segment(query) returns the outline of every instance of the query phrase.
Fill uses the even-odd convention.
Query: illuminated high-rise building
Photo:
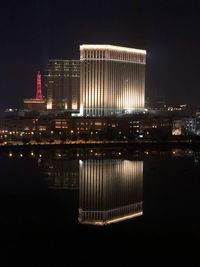
[[[142,50],[116,46],[110,45],[81,45],[80,48],[81,73],[80,78],[80,115],[87,116],[106,116],[138,112],[142,111],[144,108],[145,92],[145,75],[146,51]]]
[[[143,161],[134,161],[118,159],[89,159],[87,160],[80,161],[79,197],[79,221],[85,224],[104,225],[129,219],[143,215]]]
[[[47,109],[49,110],[53,109],[54,110],[65,110],[74,112],[79,110],[80,96],[80,60],[58,60],[49,60],[46,70],[46,75],[45,73],[46,78],[47,94]]]

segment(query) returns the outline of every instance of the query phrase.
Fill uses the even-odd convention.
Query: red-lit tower
[[[43,98],[42,93],[41,79],[41,75],[39,70],[37,74],[37,79],[36,94],[36,100],[41,100]]]
[[[41,76],[40,71],[38,71],[37,76],[36,93],[35,98],[24,99],[24,109],[30,111],[30,110],[35,111],[44,111],[45,109],[46,102],[45,97],[44,99],[42,93]]]

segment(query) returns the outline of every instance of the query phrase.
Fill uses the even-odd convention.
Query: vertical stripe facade
[[[143,196],[142,192],[143,188],[143,161],[135,161],[115,159],[90,159],[88,160],[80,161],[79,198],[79,220],[81,223],[98,224],[106,224],[110,221],[123,219],[127,216],[139,214],[141,215],[142,211],[142,200]]]
[[[80,82],[80,106],[82,115],[87,116],[108,116],[112,115],[139,112],[144,109],[145,89],[145,74],[146,54],[146,50],[141,50],[121,47],[108,45],[81,45],[80,48],[81,73]]]

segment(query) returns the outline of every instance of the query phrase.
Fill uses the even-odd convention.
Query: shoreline
[[[108,141],[100,142],[102,141],[92,142],[78,142],[74,141],[66,143],[48,143],[26,144],[12,144],[0,145],[0,150],[2,150],[24,148],[28,149],[33,148],[84,148],[97,147],[95,148],[114,147],[134,148],[137,149],[154,149],[175,148],[188,148],[196,150],[196,149],[200,149],[200,141],[188,140],[182,140],[180,141],[148,141],[132,142]]]

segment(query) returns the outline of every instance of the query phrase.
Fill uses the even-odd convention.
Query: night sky
[[[79,44],[88,43],[94,44],[99,43],[112,44],[143,49],[147,50],[146,85],[146,95],[158,100],[165,99],[168,103],[177,104],[188,103],[200,106],[200,6],[190,1],[185,6],[182,1],[136,1],[132,0],[114,1],[105,0],[63,1],[39,0],[31,1],[8,1],[1,2],[0,31],[0,90],[1,94],[0,101],[0,109],[7,107],[22,107],[23,99],[34,97],[37,69],[44,73],[45,66],[49,58],[79,59]]]

